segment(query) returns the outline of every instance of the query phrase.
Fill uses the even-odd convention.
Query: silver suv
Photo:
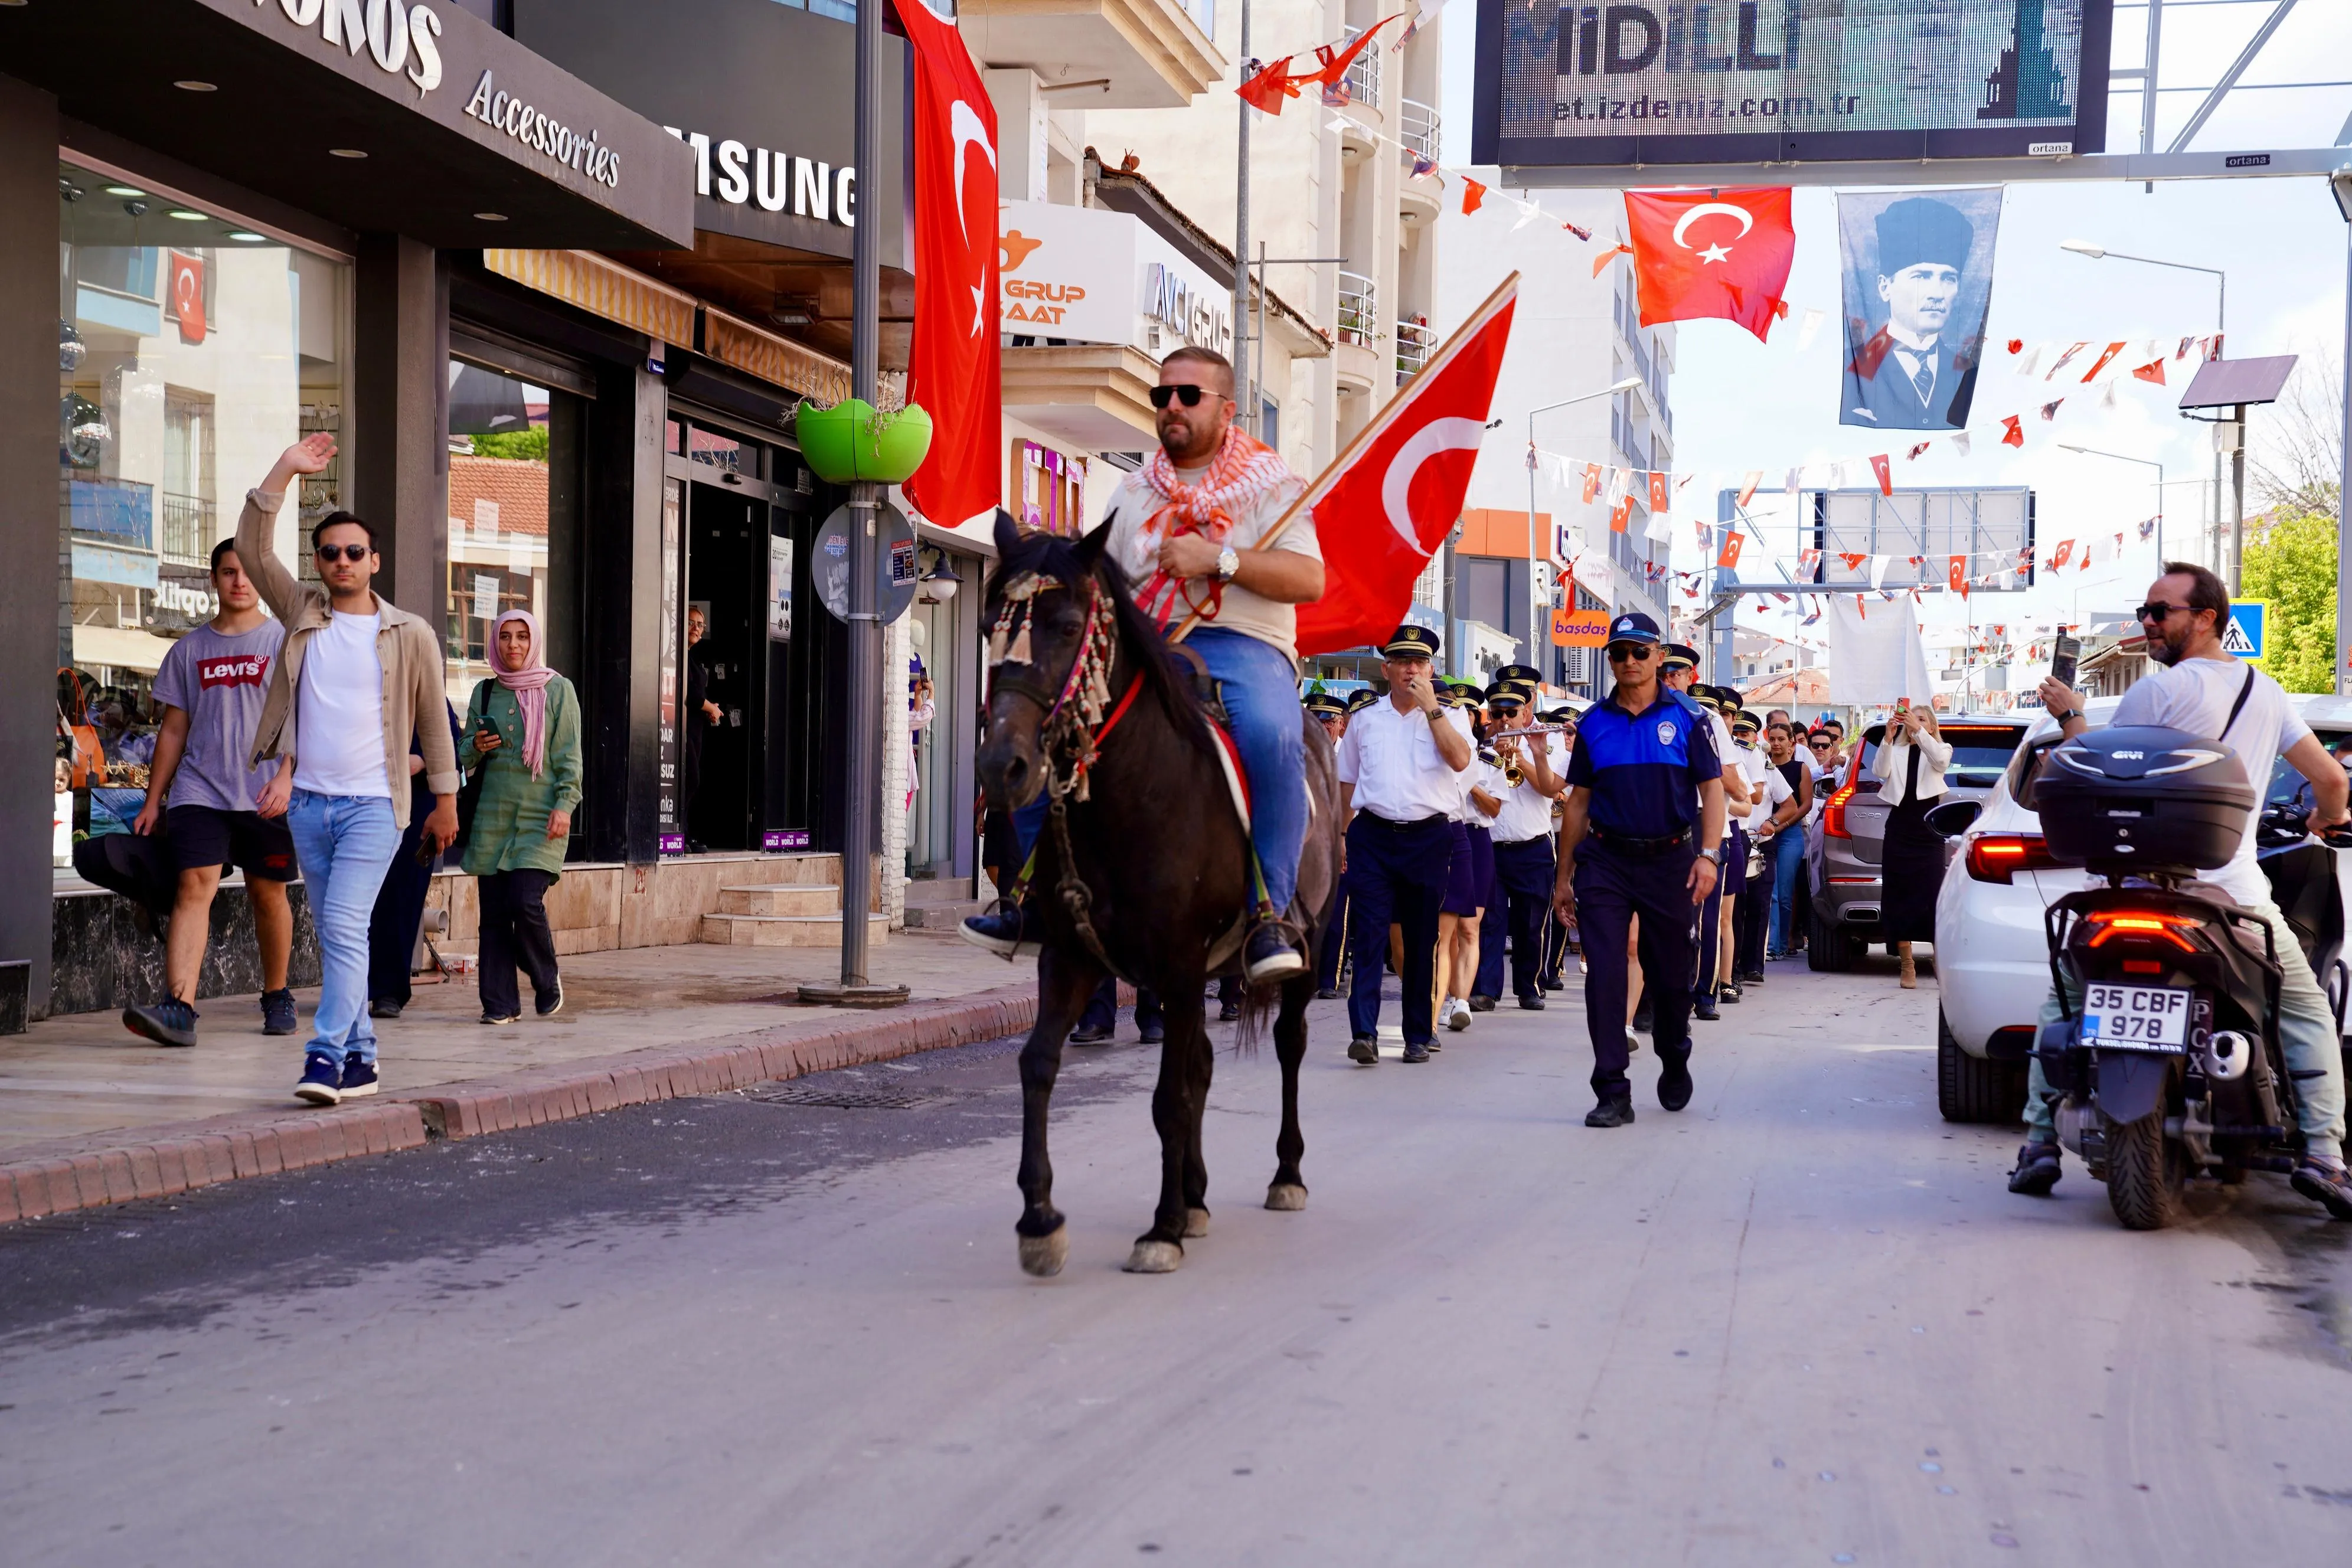
[[[1870,768],[1886,728],[1884,723],[1869,725],[1850,760],[1844,777],[1825,804],[1822,818],[1822,851],[1806,944],[1809,969],[1826,972],[1848,972],[1872,943],[1880,942],[1884,834],[1892,808],[1879,799],[1880,782]],[[2001,776],[2031,723],[2040,717],[2038,710],[2016,715],[1970,715],[1937,721],[1941,733],[1955,750],[1947,773],[1947,801],[1983,801]]]

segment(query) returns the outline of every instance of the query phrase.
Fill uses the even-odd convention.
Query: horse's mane
[[[1022,530],[1017,540],[1000,543],[997,582],[1025,572],[1052,578],[1075,590],[1090,576],[1109,597],[1121,642],[1152,697],[1158,700],[1177,732],[1206,753],[1212,746],[1204,711],[1192,683],[1191,668],[1171,653],[1160,628],[1135,605],[1121,569],[1105,553],[1097,555],[1089,568],[1074,542],[1042,531]]]

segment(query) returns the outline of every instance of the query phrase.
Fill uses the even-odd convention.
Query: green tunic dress
[[[545,686],[545,753],[541,775],[533,779],[524,761],[524,724],[516,695],[489,679],[478,683],[469,702],[458,761],[469,778],[479,773],[481,786],[463,858],[464,870],[478,877],[528,868],[560,876],[569,836],[550,840],[545,833],[551,810],[576,812],[582,798],[583,766],[577,698],[569,681],[558,675]],[[476,749],[475,737],[488,721],[503,743],[486,756]]]

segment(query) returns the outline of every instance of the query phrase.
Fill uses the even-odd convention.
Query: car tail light
[[[2198,951],[2180,932],[2200,929],[2204,923],[2202,918],[2145,910],[2114,910],[2095,911],[2084,918],[2093,930],[2085,944],[2094,950],[2118,937],[2129,941],[2166,941],[2186,952]]]
[[[1824,837],[1851,839],[1852,835],[1846,824],[1845,814],[1847,805],[1857,790],[1860,783],[1861,752],[1859,747],[1850,761],[1847,778],[1831,795],[1825,805],[1822,823]]]
[[[2011,885],[2015,871],[2054,868],[2060,863],[2052,857],[2041,834],[1993,833],[1978,836],[1969,842],[1965,862],[1970,878],[1983,882]]]

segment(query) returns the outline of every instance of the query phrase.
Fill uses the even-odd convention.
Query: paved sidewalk
[[[420,987],[400,1020],[379,1020],[383,1095],[330,1110],[302,1106],[290,1096],[305,1037],[264,1037],[256,996],[222,997],[205,1002],[194,1050],[158,1048],[128,1033],[116,1015],[80,1015],[46,1021],[0,1045],[0,1222],[416,1144],[429,1135],[465,1137],[681,1093],[704,1092],[1024,1029],[1034,1016],[1034,965],[1004,963],[949,934],[915,931],[877,950],[874,978],[909,986],[910,1005],[884,1012],[800,1005],[789,1000],[799,982],[837,978],[838,950],[695,945],[603,952],[564,959],[565,1010],[554,1018],[485,1027],[471,979]],[[299,991],[298,1003],[306,1028],[316,991]]]

